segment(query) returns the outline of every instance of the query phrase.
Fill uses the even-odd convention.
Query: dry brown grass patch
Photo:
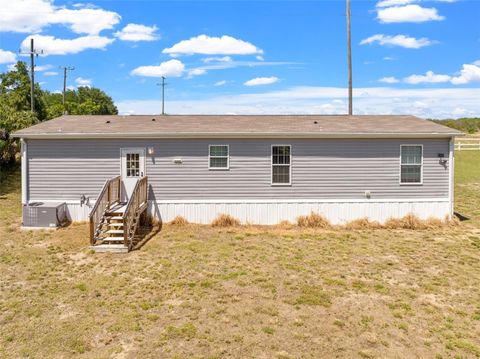
[[[184,226],[189,224],[189,223],[184,217],[180,216],[176,216],[173,220],[169,222],[170,225],[179,226]]]
[[[390,218],[385,222],[384,227],[388,229],[410,229],[414,230],[423,229],[427,228],[425,221],[420,220],[415,214],[410,213],[405,216],[400,218]]]
[[[297,219],[297,224],[299,227],[314,228],[321,228],[325,229],[327,228],[331,228],[331,225],[329,221],[324,217],[312,211],[309,215],[303,216],[299,216]]]
[[[232,216],[228,214],[220,214],[212,221],[211,225],[214,227],[229,227],[238,226],[240,225],[240,221]]]
[[[377,229],[382,228],[382,225],[377,221],[370,221],[366,216],[365,218],[361,218],[354,220],[351,221],[345,224],[345,228],[349,230],[353,230],[372,229]]]
[[[282,220],[274,227],[276,227],[280,229],[290,229],[294,228],[294,224],[293,224],[287,220]]]
[[[383,227],[387,229],[407,229],[414,230],[433,229],[451,226],[451,227],[459,225],[459,220],[456,218],[451,219],[445,218],[444,220],[434,217],[427,218],[426,220],[422,220],[413,214],[409,214],[401,218],[391,218],[386,221]]]

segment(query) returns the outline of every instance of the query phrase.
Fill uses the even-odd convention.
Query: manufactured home
[[[382,222],[391,217],[401,217],[411,212],[422,218],[451,216],[453,212],[453,180],[454,138],[461,132],[412,116],[324,116],[320,115],[240,116],[171,115],[157,116],[76,116],[70,115],[51,120],[14,133],[22,141],[22,200],[25,214],[31,213],[32,204],[64,204],[66,214],[73,221],[100,221],[114,204],[121,210],[135,197],[136,206],[163,221],[169,221],[179,215],[192,222],[208,223],[220,213],[227,213],[247,224],[274,224],[283,220],[294,221],[298,216],[317,211],[334,223],[343,223],[363,216]]]

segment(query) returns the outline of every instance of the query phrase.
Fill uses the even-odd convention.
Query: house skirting
[[[412,213],[420,218],[425,219],[432,217],[443,219],[447,216],[451,216],[451,207],[448,198],[442,199],[402,199],[392,200],[388,199],[372,200],[248,200],[160,201],[149,201],[149,214],[165,222],[171,221],[177,216],[182,216],[190,222],[205,224],[211,223],[213,219],[222,213],[228,214],[238,219],[243,223],[272,225],[284,220],[295,222],[298,216],[307,215],[312,211],[321,214],[333,224],[342,224],[355,219],[367,217],[372,220],[383,222],[392,217],[397,218]],[[94,202],[81,205],[77,202],[67,202],[67,214],[72,221],[86,221]]]

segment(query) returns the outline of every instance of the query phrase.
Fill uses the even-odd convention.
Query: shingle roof
[[[458,131],[432,122],[412,116],[385,115],[359,116],[333,115],[166,115],[162,116],[154,115],[111,116],[89,115],[71,115],[52,119],[14,133],[14,137],[33,138],[110,138],[121,137],[125,138],[146,137],[269,137],[447,137],[463,134]]]

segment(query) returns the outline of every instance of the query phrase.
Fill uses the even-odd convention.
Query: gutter
[[[325,132],[321,133],[313,133],[309,132],[305,133],[280,132],[276,133],[240,132],[174,132],[166,134],[158,133],[159,134],[151,133],[88,133],[76,132],[30,133],[23,133],[20,131],[12,134],[12,137],[27,139],[140,139],[168,139],[172,138],[183,139],[208,138],[287,138],[297,138],[301,139],[306,138],[322,138],[326,139],[331,138],[452,138],[458,136],[463,136],[466,134],[459,132],[448,132],[444,133],[434,132],[396,133],[387,132],[371,133],[362,132],[354,133]]]

